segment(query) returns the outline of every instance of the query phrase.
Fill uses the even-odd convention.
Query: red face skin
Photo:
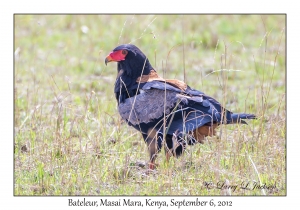
[[[106,58],[105,62],[108,63],[106,62],[116,61],[116,62],[120,61],[125,60],[125,58],[128,52],[125,50],[118,50],[120,51],[111,52]]]
[[[109,54],[111,58],[115,61],[118,61],[125,60],[125,58],[126,54],[122,54],[122,50],[119,51],[113,52],[112,52]]]

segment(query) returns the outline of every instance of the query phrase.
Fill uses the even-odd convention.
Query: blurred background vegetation
[[[285,132],[285,109],[286,39],[285,35],[286,15],[15,15],[14,71],[15,129],[15,195],[209,195],[222,195],[228,193],[218,189],[205,189],[203,182],[228,180],[232,184],[237,184],[248,180],[277,185],[275,190],[255,190],[251,191],[239,190],[231,193],[235,195],[285,195]],[[226,126],[218,138],[209,138],[206,144],[189,147],[185,156],[174,160],[171,165],[165,165],[163,153],[158,159],[161,164],[156,172],[150,175],[145,174],[144,163],[148,158],[147,149],[140,135],[121,121],[117,111],[113,90],[116,73],[116,64],[105,66],[104,61],[107,54],[117,46],[125,43],[133,43],[141,49],[161,76],[185,80],[190,86],[216,98],[231,111],[255,113],[260,119],[249,123],[249,126]]]

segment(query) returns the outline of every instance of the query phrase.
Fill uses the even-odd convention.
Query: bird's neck
[[[139,86],[137,82],[137,79],[143,75],[149,75],[152,69],[153,72],[153,69],[150,63],[146,62],[144,66],[138,66],[134,67],[137,69],[132,69],[132,67],[125,63],[120,62],[119,64],[118,62],[118,72],[115,84],[114,92],[118,103],[122,103],[126,98],[132,97],[138,93],[138,90]]]
[[[134,80],[135,80],[142,75],[146,75],[150,74],[150,71],[154,69],[153,68],[148,60],[146,62],[140,63],[136,63],[132,64],[128,62],[119,62],[118,65],[118,72],[120,72],[120,70],[124,70],[123,75],[127,74],[126,75]]]

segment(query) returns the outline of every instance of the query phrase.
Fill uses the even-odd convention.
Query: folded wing
[[[219,102],[199,91],[192,89],[189,87],[184,91],[174,86],[164,82],[158,81],[153,81],[138,85],[140,85],[138,95],[128,98],[122,103],[120,103],[118,107],[121,117],[126,120],[132,125],[136,127],[141,124],[151,124],[158,132],[163,132],[163,128],[166,128],[166,133],[172,135],[175,133],[186,133],[192,131],[194,131],[203,126],[215,126],[224,123],[224,124],[235,123],[247,123],[241,119],[252,119],[256,116],[242,113],[232,113],[221,106]]]

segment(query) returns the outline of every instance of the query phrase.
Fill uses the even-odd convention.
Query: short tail
[[[232,118],[230,123],[237,123],[248,124],[242,119],[257,119],[255,115],[254,114],[238,113],[233,113],[231,116]]]

